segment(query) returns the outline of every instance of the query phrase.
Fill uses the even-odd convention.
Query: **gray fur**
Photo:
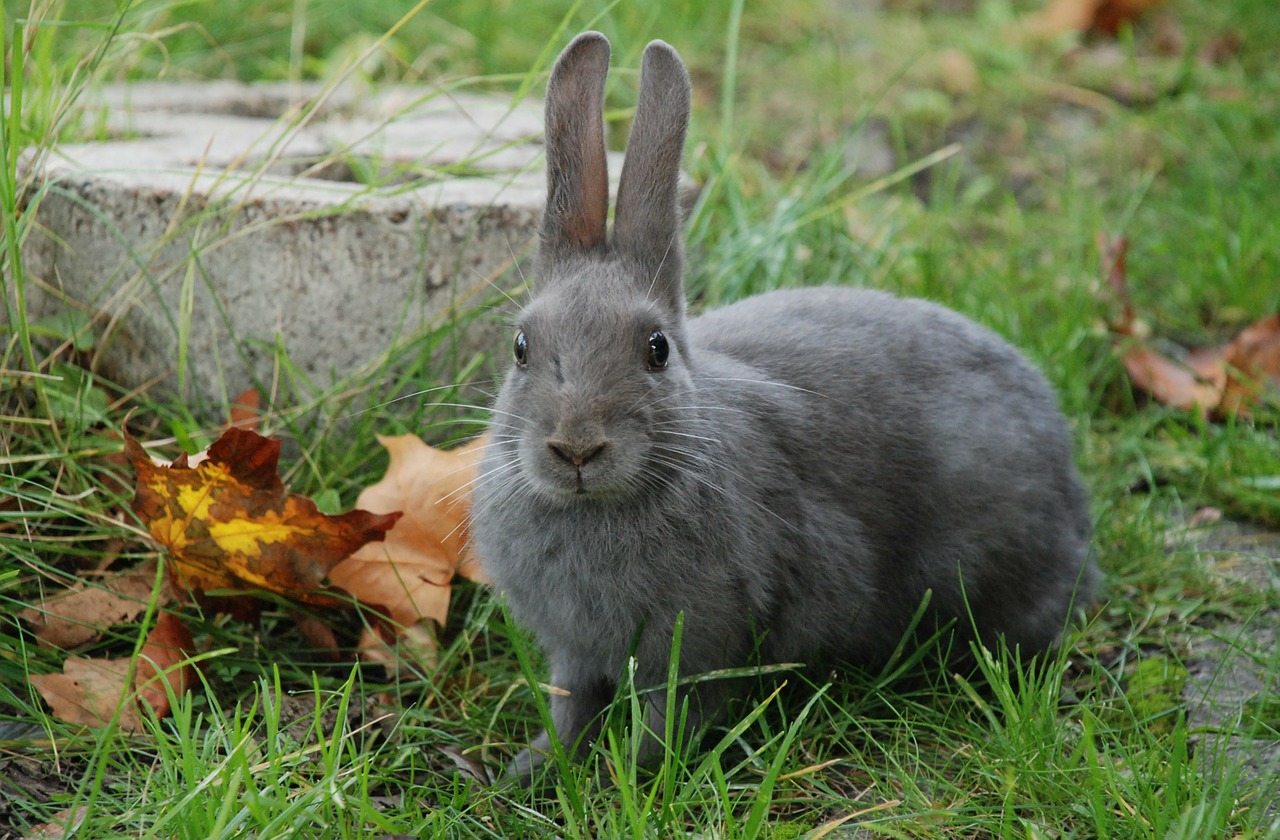
[[[551,683],[570,692],[551,699],[553,721],[561,741],[582,751],[634,648],[640,686],[662,685],[666,677],[674,621],[685,615],[679,672],[687,675],[754,662],[836,660],[874,666],[893,651],[927,592],[932,622],[974,623],[985,641],[1000,635],[1030,653],[1054,645],[1074,606],[1089,601],[1098,575],[1089,554],[1090,520],[1085,493],[1073,463],[1070,433],[1045,378],[996,334],[939,305],[868,290],[826,287],[766,293],[685,321],[676,185],[689,110],[689,79],[674,49],[655,41],[645,51],[638,111],[628,146],[613,240],[577,236],[578,227],[553,220],[598,215],[564,203],[587,190],[551,190],[534,296],[518,317],[528,341],[527,367],[512,366],[497,399],[473,500],[473,543],[516,619],[536,634],[551,663]],[[608,51],[602,35],[587,32],[565,48],[548,86],[548,184],[580,184],[578,167],[604,170],[600,106]],[[725,683],[707,682],[693,696],[695,717],[717,713]],[[654,329],[666,334],[671,352],[666,370],[648,370],[648,339]],[[545,732],[512,764],[512,775],[530,774],[550,742]]]

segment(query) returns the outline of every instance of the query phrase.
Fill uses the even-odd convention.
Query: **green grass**
[[[1238,749],[1276,741],[1276,570],[1280,463],[1276,405],[1216,426],[1133,395],[1102,325],[1114,306],[1102,290],[1094,236],[1100,229],[1128,235],[1134,302],[1157,335],[1188,345],[1220,343],[1249,321],[1280,309],[1279,68],[1280,19],[1269,0],[1168,4],[1186,46],[1161,49],[1161,26],[1150,20],[1112,45],[1028,45],[1006,35],[1009,24],[1035,3],[976,0],[970,10],[897,0],[874,13],[820,0],[743,7],[736,38],[732,3],[476,2],[310,2],[206,3],[5,2],[4,120],[0,121],[0,202],[5,319],[0,324],[0,747],[0,819],[17,837],[65,812],[82,818],[76,837],[631,837],[834,837],[856,825],[869,837],[1259,837],[1279,835],[1273,785],[1251,783]],[[251,382],[226,382],[226,394],[179,398],[154,388],[130,391],[92,372],[100,328],[71,305],[61,319],[29,319],[26,302],[43,280],[24,271],[21,243],[35,231],[42,186],[22,180],[19,158],[99,131],[73,107],[84,85],[119,79],[334,79],[350,71],[374,85],[433,80],[515,96],[538,91],[558,47],[588,25],[615,41],[609,100],[615,142],[624,137],[640,51],[651,36],[671,40],[689,61],[697,92],[687,167],[703,189],[689,221],[690,295],[702,307],[782,285],[837,280],[934,298],[995,327],[1045,368],[1072,420],[1094,507],[1106,600],[1058,655],[1024,664],[995,652],[970,679],[913,666],[905,679],[798,672],[696,748],[679,744],[649,773],[633,762],[636,697],[624,689],[612,713],[617,725],[584,764],[563,763],[555,786],[540,792],[489,789],[456,772],[458,764],[497,767],[541,724],[541,658],[485,589],[462,586],[434,672],[388,682],[382,671],[311,651],[285,611],[269,611],[258,626],[184,609],[204,657],[201,686],[139,734],[77,729],[51,718],[25,677],[60,669],[68,652],[43,648],[10,614],[105,568],[124,568],[153,553],[119,511],[130,495],[127,471],[111,458],[121,430],[195,449],[208,443],[226,400]],[[415,432],[441,443],[478,431],[483,416],[433,404],[476,402],[473,387],[412,399],[396,398],[440,383],[486,382],[471,360],[433,361],[452,333],[444,324],[333,382],[305,376],[283,348],[263,348],[275,371],[259,384],[274,411],[267,430],[286,439],[285,474],[291,489],[347,507],[385,465],[373,435]],[[1248,685],[1234,715],[1207,723],[1194,709],[1201,695],[1230,694],[1235,666],[1271,676]],[[894,172],[858,172],[845,150],[866,132],[885,139]],[[75,655],[124,657],[138,645],[140,628],[122,624]],[[1186,523],[1206,506],[1260,529],[1237,540]],[[1223,663],[1215,679],[1181,688],[1209,651]],[[1207,61],[1200,51],[1235,32],[1240,46]],[[221,217],[202,219],[216,244]]]

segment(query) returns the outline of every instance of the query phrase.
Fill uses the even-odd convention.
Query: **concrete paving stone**
[[[496,287],[515,283],[512,263],[530,253],[543,201],[541,104],[421,88],[362,89],[357,85],[327,89],[317,84],[246,84],[217,82],[110,85],[82,96],[83,125],[95,127],[105,140],[66,145],[23,164],[38,185],[37,222],[24,244],[24,267],[36,281],[29,295],[30,317],[39,318],[67,306],[82,307],[97,318],[96,367],[109,378],[129,388],[147,385],[203,405],[273,378],[277,344],[294,364],[322,386],[384,356],[390,347],[457,321],[459,308],[502,299]],[[510,307],[469,321],[453,338],[450,355],[464,365],[477,351],[493,349]],[[187,342],[186,370],[179,376],[180,343]],[[611,174],[620,173],[620,156],[611,154]]]
[[[1276,737],[1274,710],[1280,707],[1280,601],[1280,534],[1251,524],[1227,521],[1186,535],[1213,574],[1265,596],[1261,607],[1243,620],[1230,619],[1201,626],[1185,640],[1187,651],[1185,662],[1190,676],[1183,691],[1194,736],[1192,744],[1201,767],[1212,778],[1220,778],[1223,767],[1231,767],[1240,774],[1233,780],[1242,804],[1261,814],[1272,831],[1280,831],[1280,741]]]

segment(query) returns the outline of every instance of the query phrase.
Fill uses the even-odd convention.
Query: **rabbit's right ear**
[[[592,249],[605,244],[608,203],[608,187],[603,124],[603,97],[610,55],[609,42],[599,32],[585,32],[574,39],[559,56],[548,83],[545,111],[545,133],[547,168],[547,201],[542,222],[541,239],[544,248]]]

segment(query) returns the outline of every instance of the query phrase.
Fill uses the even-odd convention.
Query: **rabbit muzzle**
[[[546,445],[553,458],[559,461],[561,470],[567,470],[576,484],[574,490],[575,494],[584,494],[588,492],[584,471],[588,465],[606,450],[609,441],[598,437],[573,439],[553,438],[547,440]]]

